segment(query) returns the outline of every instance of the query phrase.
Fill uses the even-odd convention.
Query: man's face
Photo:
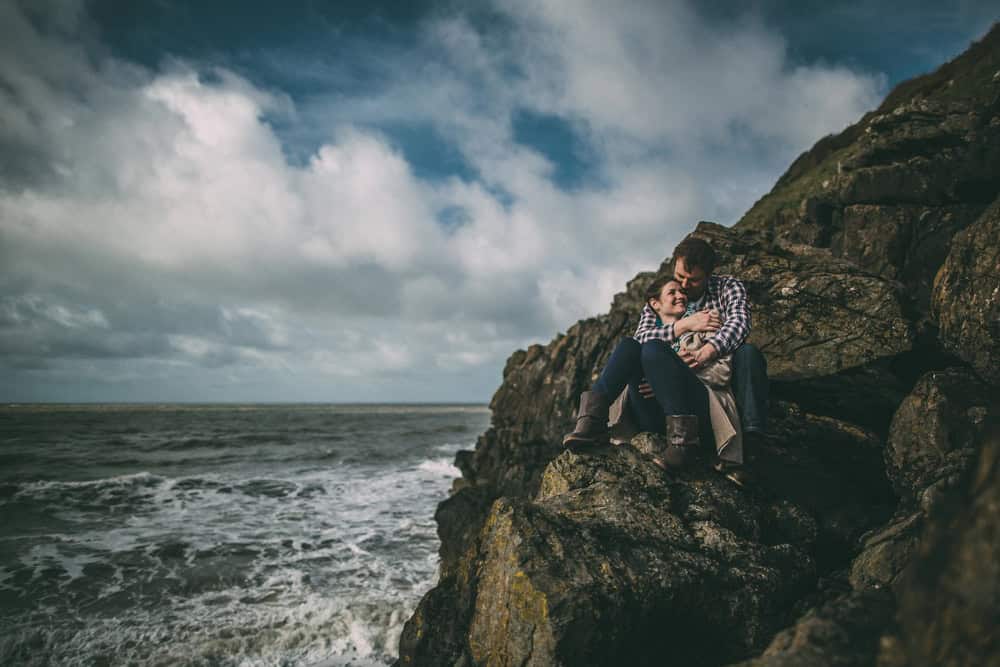
[[[683,290],[690,300],[695,301],[702,297],[706,289],[708,276],[702,267],[688,267],[684,258],[682,257],[675,260],[674,267],[674,279],[681,284]]]

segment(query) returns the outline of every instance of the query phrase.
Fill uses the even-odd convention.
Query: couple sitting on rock
[[[638,431],[666,435],[666,446],[655,454],[654,461],[663,468],[680,467],[699,443],[714,443],[715,469],[742,487],[751,481],[744,465],[744,440],[763,433],[766,425],[768,384],[765,359],[757,348],[745,342],[750,330],[750,309],[744,284],[732,277],[712,275],[717,260],[713,247],[702,239],[690,236],[678,245],[673,256],[673,274],[656,278],[645,294],[646,301],[633,336],[621,340],[591,390],[582,394],[575,430],[564,437],[564,445],[575,448],[631,439]]]

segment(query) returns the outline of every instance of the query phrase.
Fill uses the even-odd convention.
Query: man
[[[750,449],[766,430],[768,391],[766,362],[761,352],[753,345],[745,342],[751,327],[750,308],[744,284],[733,277],[713,275],[717,259],[715,251],[710,244],[700,238],[687,237],[674,250],[674,279],[680,283],[688,299],[686,319],[696,318],[693,329],[708,332],[703,346],[693,353],[683,348],[677,354],[694,372],[721,357],[732,354],[732,387],[736,399],[746,447]],[[677,337],[673,325],[663,326],[648,303],[644,306],[634,337],[641,345],[656,339],[673,345]],[[727,463],[717,468],[735,483],[742,486],[748,484],[751,478],[743,466]],[[654,397],[653,390],[646,382],[639,386],[640,393],[648,400]]]

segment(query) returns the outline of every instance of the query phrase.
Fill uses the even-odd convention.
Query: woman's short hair
[[[685,267],[689,269],[697,267],[702,269],[707,274],[711,274],[716,265],[717,257],[715,250],[707,241],[696,237],[689,236],[678,244],[673,253],[673,262],[680,258],[684,258]]]

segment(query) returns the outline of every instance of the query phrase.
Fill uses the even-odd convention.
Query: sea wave
[[[453,465],[452,460],[448,458],[432,459],[425,461],[416,466],[419,470],[449,478],[460,477],[462,473],[457,467]]]
[[[308,423],[274,408],[227,417],[224,410],[180,410],[147,429],[123,423],[123,412],[106,412],[107,427],[91,424],[66,426],[66,435],[47,435],[50,447],[18,441],[10,446],[29,458],[0,480],[0,598],[0,664],[62,664],[323,665],[371,665],[391,663],[404,621],[437,576],[439,544],[432,512],[459,473],[450,460],[455,451],[471,445],[463,436],[487,421],[484,409],[470,409],[470,427],[462,429],[452,410],[435,407],[428,411],[391,406],[379,410],[406,418],[385,421],[384,430],[372,431],[380,422],[369,409],[305,411],[323,416]],[[271,445],[278,424],[287,422],[295,443]],[[256,435],[248,424],[246,414],[262,415]],[[128,411],[139,425],[151,423],[143,411]],[[440,420],[438,425],[419,423],[424,418]]]

